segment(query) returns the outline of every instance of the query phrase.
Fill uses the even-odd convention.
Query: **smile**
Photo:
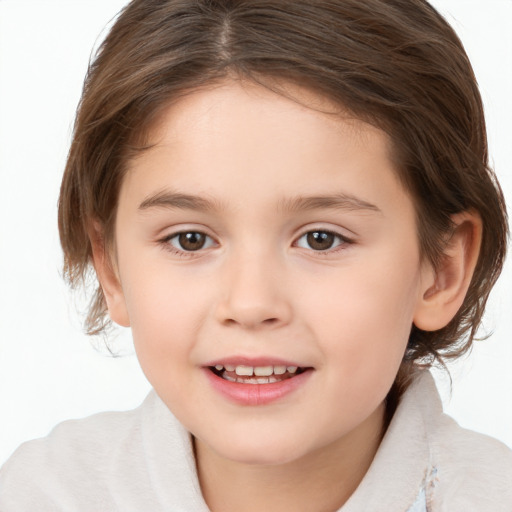
[[[222,397],[233,403],[246,406],[260,406],[284,399],[306,385],[315,372],[313,367],[302,367],[289,362],[281,361],[272,363],[267,359],[255,361],[247,360],[231,360],[223,362],[215,361],[202,368],[212,389]]]
[[[305,369],[294,366],[279,365],[257,366],[235,365],[224,365],[218,364],[213,367],[209,367],[211,371],[221,378],[231,382],[235,382],[245,384],[270,384],[283,381],[299,375],[305,371]]]

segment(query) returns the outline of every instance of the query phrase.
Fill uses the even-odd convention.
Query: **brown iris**
[[[307,242],[309,246],[313,249],[318,250],[326,250],[332,247],[335,239],[335,234],[324,231],[312,231],[307,234]]]
[[[196,232],[187,232],[179,234],[178,238],[180,246],[185,250],[190,251],[195,251],[201,249],[204,245],[206,240],[206,236],[202,233]]]

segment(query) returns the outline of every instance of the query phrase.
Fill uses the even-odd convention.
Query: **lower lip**
[[[207,368],[204,368],[207,378],[214,389],[222,395],[230,400],[242,405],[264,405],[278,400],[293,392],[305,384],[313,372],[311,369],[305,371],[295,376],[278,382],[265,384],[247,384],[229,381],[220,377]]]

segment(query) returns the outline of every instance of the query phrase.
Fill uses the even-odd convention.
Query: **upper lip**
[[[208,362],[203,366],[210,367],[214,367],[218,365],[246,366],[253,367],[278,366],[292,366],[304,368],[309,366],[298,363],[295,361],[279,358],[267,356],[258,357],[236,356],[228,356],[230,357],[220,358]]]

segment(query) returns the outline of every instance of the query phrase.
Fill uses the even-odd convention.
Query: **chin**
[[[288,435],[288,439],[278,438],[269,439],[269,436],[262,439],[256,439],[255,436],[249,435],[243,439],[233,439],[228,436],[223,440],[222,444],[209,444],[210,448],[223,458],[239,464],[265,466],[275,466],[287,464],[306,455],[305,443],[293,442]]]

